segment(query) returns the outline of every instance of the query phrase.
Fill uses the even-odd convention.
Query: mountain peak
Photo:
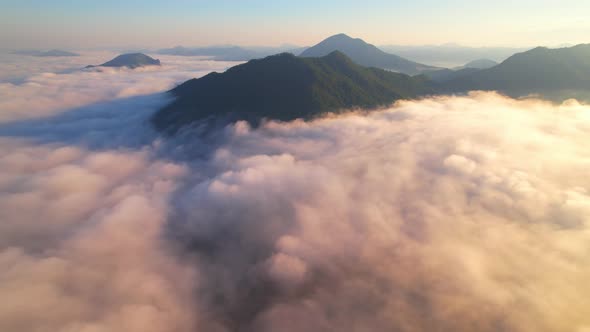
[[[353,61],[363,66],[380,68],[412,75],[418,74],[426,70],[433,70],[437,68],[413,62],[393,54],[386,53],[375,46],[364,41],[358,38],[353,38],[345,34],[337,34],[326,39],[314,46],[308,49],[301,54],[302,57],[323,57],[335,51],[339,51],[343,53]]]
[[[536,47],[532,49],[527,52],[523,52],[525,53],[534,52],[544,52],[550,50],[548,47],[543,46],[539,46],[537,47]]]
[[[340,51],[334,51],[324,57],[314,58],[304,58],[285,53],[251,61],[231,68],[223,73],[210,74],[199,79],[188,80],[170,92],[177,97],[174,102],[158,112],[153,119],[153,124],[159,129],[168,132],[174,132],[183,126],[206,119],[213,119],[222,121],[243,120],[256,124],[264,118],[287,121],[299,118],[312,118],[327,112],[335,112],[356,107],[372,108],[388,104],[402,98],[412,98],[433,92],[430,83],[418,78],[373,68],[367,68],[356,64]]]
[[[495,61],[489,59],[481,58],[483,59],[479,59],[471,61],[466,64],[462,67],[459,68],[465,68],[486,69],[487,69],[495,66],[499,64]]]
[[[338,50],[342,52],[347,53],[343,49],[347,47],[353,47],[351,46],[362,48],[376,48],[375,46],[367,43],[363,40],[359,38],[354,38],[344,33],[340,33],[329,37],[325,39],[317,45],[327,45],[330,49],[330,46],[334,50]]]
[[[129,53],[120,55],[111,60],[100,65],[102,67],[125,67],[133,69],[135,68],[147,66],[161,66],[160,60],[155,59],[148,56],[142,53]],[[93,67],[92,65],[88,67]]]
[[[337,40],[335,39],[344,40],[352,40],[356,39],[361,40],[357,38],[353,38],[344,33],[338,33],[340,34],[336,34],[325,39],[326,40]]]

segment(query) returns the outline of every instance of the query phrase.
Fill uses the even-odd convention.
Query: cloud
[[[146,123],[147,117],[168,99],[160,94],[111,100],[115,98],[162,91],[184,76],[198,75],[197,68],[207,66],[206,62],[181,72],[171,66],[149,71],[114,70],[76,71],[61,73],[37,73],[35,67],[22,84],[4,84],[0,85],[2,129],[0,135],[0,257],[0,331],[185,331],[194,330],[199,314],[194,303],[192,292],[198,278],[197,270],[180,262],[164,239],[170,196],[178,187],[178,180],[189,172],[185,165],[155,158],[156,135]]]
[[[267,122],[255,130],[242,122],[225,128],[213,138],[215,145],[190,135],[164,141],[142,121],[164,101],[156,95],[84,106],[86,75],[95,75],[93,98],[113,99],[129,88],[148,85],[158,72],[136,72],[58,74],[47,81],[32,75],[41,87],[15,86],[22,94],[5,94],[4,105],[16,105],[28,96],[40,113],[27,113],[28,108],[11,107],[0,134],[0,330],[12,331],[362,331],[586,331],[590,326],[587,281],[590,277],[590,181],[586,177],[590,162],[590,107],[571,100],[559,106],[536,100],[514,100],[490,93],[399,102],[386,110],[367,114],[355,113],[307,122]],[[44,108],[34,94],[44,90],[49,101]],[[13,123],[9,119],[28,119],[41,113],[52,117]],[[69,100],[63,92],[70,90],[77,96]],[[65,113],[73,104],[81,106]]]
[[[189,315],[186,308],[193,301],[186,292],[190,291],[194,276],[190,270],[183,268],[161,243],[160,234],[166,219],[166,198],[176,185],[175,180],[187,171],[181,166],[170,163],[149,160],[145,152],[115,152],[93,153],[70,147],[21,147],[17,149],[4,150],[0,163],[3,167],[1,182],[0,268],[2,272],[0,310],[0,329],[7,331],[110,331],[123,329],[131,331],[185,331],[190,329],[197,316]]]
[[[103,63],[117,55],[109,52],[89,52],[83,56],[63,59],[25,57],[0,53],[0,82],[0,122],[29,119],[55,115],[69,108],[74,108],[97,102],[109,101],[114,99],[163,92],[188,79],[202,76],[212,71],[223,71],[236,63],[205,60],[201,58],[164,56],[160,57],[163,65],[160,67],[132,69],[122,68],[99,68],[82,70],[85,65]]]
[[[173,226],[202,273],[200,305],[214,309],[212,319],[226,323],[227,330],[266,331],[365,331],[443,331],[580,331],[590,326],[585,280],[590,277],[588,225],[590,212],[590,182],[584,180],[590,160],[587,138],[590,108],[574,103],[558,106],[539,101],[517,101],[491,93],[477,93],[467,97],[445,97],[400,103],[391,109],[366,115],[356,114],[304,123],[269,123],[255,131],[239,123],[211,161],[214,176],[193,184],[176,196]]]

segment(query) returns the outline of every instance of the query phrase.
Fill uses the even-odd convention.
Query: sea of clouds
[[[172,56],[163,60],[164,67],[144,70],[77,70],[85,59],[40,60],[20,57],[0,68],[0,103],[0,331],[46,332],[325,331],[560,331],[590,332],[590,106],[571,101],[556,105],[537,100],[515,100],[492,93],[475,93],[461,97],[440,97],[400,102],[376,113],[357,112],[306,122],[268,122],[255,129],[242,122],[229,126],[206,138],[186,132],[175,138],[163,138],[151,129],[148,117],[171,98],[162,92],[185,80],[232,64]]]

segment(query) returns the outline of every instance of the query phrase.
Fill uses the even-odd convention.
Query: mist
[[[147,119],[171,98],[162,92],[195,72],[171,74],[167,68],[146,75],[140,71],[30,73],[23,84],[3,83],[0,111],[0,331],[286,331],[585,331],[590,329],[590,255],[590,180],[587,176],[590,163],[590,107],[571,100],[559,105],[533,99],[517,100],[488,92],[401,102],[376,112],[358,111],[311,121],[267,122],[255,129],[240,121],[204,138],[188,130],[175,138],[164,138],[152,130]]]

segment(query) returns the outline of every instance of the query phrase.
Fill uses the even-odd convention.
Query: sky
[[[42,48],[167,47],[179,45],[196,46],[230,44],[268,46],[287,44],[306,46],[312,45],[333,34],[346,33],[378,45],[392,44],[415,45],[454,43],[471,46],[552,46],[590,42],[590,22],[586,17],[590,10],[590,2],[583,0],[507,0],[485,1],[461,0],[365,1],[259,0],[232,1],[226,0],[125,0],[80,1],[76,0],[0,0],[0,49]]]

